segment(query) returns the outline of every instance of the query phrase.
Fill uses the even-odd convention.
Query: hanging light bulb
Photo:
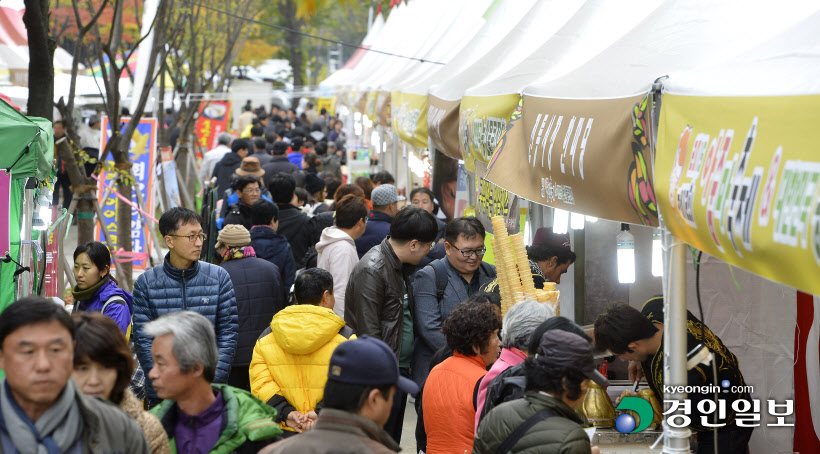
[[[661,236],[660,232],[653,233],[652,246],[652,275],[656,277],[661,277],[663,274],[663,258]]]
[[[574,230],[580,230],[584,228],[584,215],[579,213],[572,212],[570,216],[570,227]]]
[[[598,221],[598,219],[597,217],[589,216],[585,216],[585,221],[590,223],[594,223]]]
[[[553,221],[553,232],[557,234],[565,234],[568,232],[569,212],[559,209],[554,209]]]
[[[629,225],[625,223],[621,223],[621,232],[616,238],[617,257],[618,279],[620,283],[635,283],[635,256],[634,237],[629,231]]]

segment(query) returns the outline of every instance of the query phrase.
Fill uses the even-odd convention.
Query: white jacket
[[[351,236],[334,226],[325,228],[322,233],[320,240],[315,246],[318,253],[317,267],[324,269],[330,272],[334,280],[334,291],[335,301],[334,312],[340,317],[344,318],[344,305],[345,293],[349,277],[359,260],[354,240]]]

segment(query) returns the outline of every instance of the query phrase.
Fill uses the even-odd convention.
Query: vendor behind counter
[[[536,289],[543,289],[545,281],[560,284],[561,277],[576,260],[576,255],[571,249],[569,237],[567,234],[555,234],[550,227],[542,227],[537,230],[531,246],[527,247],[527,254],[534,284]],[[490,292],[499,293],[498,279],[496,278],[485,285],[481,290]]]

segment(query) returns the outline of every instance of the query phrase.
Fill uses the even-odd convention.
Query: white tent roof
[[[583,1],[547,0],[540,0],[528,11],[518,23],[509,29],[503,38],[497,38],[497,44],[483,56],[471,65],[445,82],[430,89],[431,94],[441,99],[454,101],[461,98],[464,90],[469,87],[492,79],[516,66],[535,49],[548,39],[569,20],[582,5]]]
[[[467,68],[484,55],[487,50],[492,48],[498,41],[499,37],[506,35],[509,31],[532,7],[536,0],[497,0],[489,17],[480,29],[471,39],[468,45],[461,49],[458,53],[447,65],[410,85],[402,89],[402,92],[423,95],[427,95],[429,89],[432,85],[443,82]]]
[[[658,8],[662,0],[627,0],[616,2],[605,0],[588,0],[566,24],[523,61],[496,78],[480,85],[468,88],[464,94],[468,96],[493,96],[503,94],[518,93],[528,85],[557,78],[576,68],[604,50],[613,42],[621,38],[628,33],[638,33],[634,29],[637,24]]]
[[[820,29],[820,12],[815,12],[770,40],[751,50],[710,67],[692,70],[687,72],[671,73],[668,80],[664,81],[664,91],[673,94],[708,96],[782,96],[820,94],[820,41],[817,34]]]
[[[406,55],[406,49],[409,45],[407,37],[413,28],[414,21],[423,21],[421,14],[424,0],[407,3],[401,3],[391,11],[381,32],[375,38],[371,49],[398,55]],[[365,79],[375,72],[383,70],[386,66],[403,64],[405,59],[387,54],[372,51],[367,53],[363,59],[352,72],[348,74],[346,80],[334,85],[339,86],[357,86]]]
[[[465,47],[476,46],[472,39],[485,22],[484,15],[489,5],[491,0],[468,0],[459,6],[457,2],[446,2],[454,7],[454,12],[449,23],[442,28],[442,32],[438,39],[432,40],[430,49],[420,58],[434,62],[447,63],[457,56]],[[441,71],[446,65],[429,64],[417,61],[409,61],[404,70],[401,71],[392,79],[384,83],[381,88],[388,90],[397,89],[402,89],[410,84],[417,82]],[[426,95],[426,91],[422,94]]]
[[[380,13],[376,17],[371,25],[370,29],[361,43],[361,48],[357,50],[344,67],[340,68],[319,84],[320,89],[331,88],[338,82],[344,81],[354,69],[364,58],[368,49],[372,46],[376,38],[381,32],[385,24],[384,16]],[[346,67],[355,59],[360,60],[350,67]]]
[[[712,64],[726,57],[752,48],[817,10],[818,6],[809,1],[787,0],[776,2],[765,0],[751,0],[741,3],[704,0],[666,0],[662,6],[635,27],[634,31],[616,42],[602,53],[573,71],[548,83],[526,87],[523,94],[540,97],[589,99],[597,98],[624,97],[646,91],[653,80],[670,72]]]
[[[461,15],[471,16],[475,4],[486,4],[486,0],[452,0],[444,2],[437,0],[416,0],[409,5],[417,4],[419,20],[413,21],[411,30],[400,38],[408,44],[399,54],[426,60],[428,54],[437,54],[432,50],[438,47],[444,48],[456,44],[446,40],[448,30],[459,25]],[[390,91],[408,74],[420,66],[429,71],[436,69],[438,65],[411,59],[401,59],[402,61],[392,63],[381,67],[378,71],[373,71],[359,84],[366,88],[378,89]]]

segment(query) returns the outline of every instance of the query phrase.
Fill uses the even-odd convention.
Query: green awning
[[[14,179],[33,177],[40,179],[47,178],[51,173],[54,151],[52,126],[50,121],[37,117],[27,117],[19,112],[4,101],[0,99],[0,169],[7,169],[13,166],[13,175]]]

